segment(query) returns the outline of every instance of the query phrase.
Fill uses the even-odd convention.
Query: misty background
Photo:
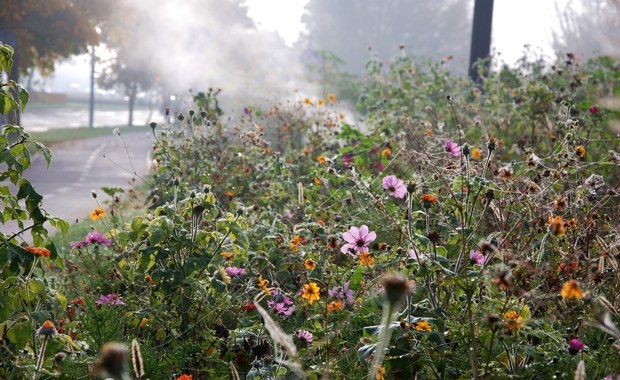
[[[130,105],[136,116],[131,122],[139,125],[161,116],[161,111],[169,105],[176,113],[189,108],[190,91],[205,91],[209,88],[222,88],[221,101],[225,111],[235,112],[246,104],[319,96],[338,90],[326,77],[336,72],[339,78],[363,78],[365,64],[372,58],[388,62],[403,51],[417,58],[441,62],[455,74],[466,75],[472,27],[473,0],[394,0],[387,2],[364,0],[337,1],[329,0],[185,0],[111,0],[106,7],[98,10],[96,25],[98,43],[88,47],[83,54],[56,59],[52,68],[30,70],[22,73],[20,80],[34,93],[62,94],[67,101],[87,101],[89,89],[91,49],[95,49],[96,104]],[[571,52],[584,59],[601,54],[617,55],[620,50],[618,2],[614,0],[497,0],[494,6],[492,41],[493,65],[513,64],[525,54],[552,62],[556,56]],[[103,120],[109,124],[124,124],[118,109],[113,108]],[[62,126],[83,126],[84,122],[73,117]],[[23,123],[27,128],[43,120],[29,119],[27,111]],[[60,120],[48,117],[48,129]],[[354,93],[340,95],[354,103]]]

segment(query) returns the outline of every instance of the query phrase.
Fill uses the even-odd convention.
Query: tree
[[[60,58],[83,53],[87,51],[88,46],[98,43],[98,36],[95,30],[97,15],[103,14],[109,3],[95,0],[3,0],[0,9],[0,28],[12,32],[16,37],[16,45],[13,69],[14,75],[27,74],[29,69],[36,68],[43,73],[50,73],[54,68],[54,63]]]
[[[556,4],[556,10],[559,17],[560,25],[559,32],[553,35],[553,46],[557,50],[588,56],[604,54],[620,56],[620,0],[570,0],[561,8]]]
[[[418,0],[394,0],[387,2],[368,0],[334,1],[330,0],[310,0],[307,7],[308,13],[304,19],[308,26],[310,40],[313,47],[320,50],[324,49],[333,52],[347,63],[349,70],[360,73],[369,58],[368,47],[385,58],[398,54],[400,44],[404,45],[407,51],[418,57],[426,57],[437,59],[452,55],[465,72],[469,50],[469,39],[471,31],[471,2],[462,0],[440,0],[431,2]]]

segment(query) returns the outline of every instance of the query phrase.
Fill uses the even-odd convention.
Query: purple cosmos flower
[[[614,380],[613,376],[610,374],[611,375],[607,375],[603,380]],[[620,380],[620,376],[619,374],[616,378],[616,380]]]
[[[347,253],[353,256],[353,255],[361,253],[369,253],[369,244],[376,239],[376,232],[369,232],[367,225],[362,225],[360,228],[352,226],[349,231],[345,232],[343,235],[344,240],[348,243],[341,248],[341,253]]]
[[[413,259],[419,259],[420,264],[427,262],[429,259],[428,255],[422,252],[418,252],[417,257],[415,251],[412,249],[408,249],[408,256]]]
[[[486,260],[486,257],[480,251],[476,250],[472,250],[471,252],[470,250],[470,259],[472,262],[472,263],[480,265],[484,264]]]
[[[83,239],[82,241],[78,241],[70,242],[69,245],[74,248],[82,248],[88,245]]]
[[[388,191],[390,195],[396,198],[403,198],[407,192],[407,188],[404,182],[399,179],[393,175],[389,175],[384,177],[382,183],[383,189]]]
[[[106,304],[107,305],[111,305],[116,306],[121,305],[125,305],[125,304],[120,295],[114,293],[110,293],[112,294],[103,295],[94,303],[98,306]]]
[[[234,267],[226,267],[225,269],[228,275],[232,277],[240,277],[246,275],[246,271],[244,268]]]
[[[109,239],[105,238],[103,234],[99,232],[95,231],[92,231],[87,234],[84,240],[85,244],[98,244],[104,246],[109,246],[111,245],[111,241]]]
[[[295,306],[289,297],[282,293],[278,290],[272,290],[272,297],[267,303],[270,308],[277,314],[287,317],[291,316],[295,310]]]
[[[328,296],[332,298],[345,301],[349,304],[354,304],[353,291],[349,287],[349,282],[345,282],[342,287],[337,286],[328,291]]]
[[[306,330],[300,329],[299,331],[298,329],[296,336],[304,342],[309,345],[313,342],[313,334]]]
[[[583,342],[581,342],[578,338],[574,338],[569,341],[569,352],[571,355],[575,355],[581,351],[582,351],[585,346]]]
[[[460,148],[458,144],[449,139],[448,138],[445,142],[445,147],[444,145],[446,152],[447,152],[454,157],[459,157],[461,153]]]

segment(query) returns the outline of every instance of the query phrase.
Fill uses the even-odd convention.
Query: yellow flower
[[[147,326],[149,321],[149,319],[147,318],[142,318],[141,322],[140,323],[140,327],[143,328]]]
[[[313,181],[316,186],[318,186],[322,184],[322,182],[320,178],[315,177]]]
[[[325,103],[324,99],[320,98],[319,98],[317,102],[318,106],[323,106]]]
[[[321,155],[317,157],[316,160],[319,164],[325,164],[327,162],[327,158],[325,156]]]
[[[572,279],[563,284],[560,294],[563,298],[570,299],[579,299],[583,298],[583,291],[580,286],[575,280]]]
[[[315,282],[311,282],[305,285],[304,286],[303,291],[301,297],[305,299],[307,299],[308,303],[311,304],[315,301],[318,301],[320,298],[320,289],[316,283]]]
[[[332,93],[330,93],[327,95],[327,99],[331,102],[335,102],[336,100],[336,95]]]
[[[385,157],[384,158],[388,157],[392,154],[392,150],[390,148],[386,148],[381,151],[381,157]]]
[[[271,294],[270,290],[268,289],[269,281],[262,278],[262,276],[259,276],[258,281],[257,280],[258,285],[263,291],[267,296],[270,296]]]
[[[586,148],[582,145],[578,145],[580,146],[575,147],[575,151],[578,157],[582,158],[584,157],[586,153]]]
[[[312,105],[313,103],[311,99],[309,98],[304,98],[303,103],[307,105]]]
[[[384,367],[378,367],[375,375],[375,379],[378,380],[385,380],[385,372],[386,372]]]
[[[480,149],[478,148],[473,148],[471,151],[471,153],[472,159],[476,160],[480,160],[482,154]]]
[[[98,207],[92,212],[91,211],[90,218],[92,220],[98,220],[106,215],[105,211],[102,208]]]
[[[428,332],[432,331],[432,327],[431,326],[428,322],[423,320],[424,321],[420,321],[415,324],[415,329],[418,331]]]
[[[309,258],[305,260],[304,265],[307,270],[314,270],[316,267],[316,262],[313,260]]]
[[[333,301],[329,303],[328,302],[327,308],[328,312],[332,312],[338,310],[342,310],[344,306],[343,302],[340,300],[336,300],[338,301]]]
[[[374,262],[374,260],[370,254],[371,253],[367,253],[361,252],[358,257],[361,265],[369,266],[373,264]]]
[[[521,328],[523,320],[522,316],[519,315],[516,311],[512,310],[507,312],[503,314],[503,316],[505,320],[504,322],[505,326],[508,330],[517,330]]]

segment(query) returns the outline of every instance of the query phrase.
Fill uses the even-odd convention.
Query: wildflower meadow
[[[33,242],[26,245],[19,235],[0,237],[0,378],[19,379],[377,379],[614,379],[620,375],[620,268],[620,141],[616,124],[620,112],[602,100],[620,95],[620,65],[606,56],[580,63],[569,57],[551,65],[523,60],[519,67],[492,70],[480,84],[447,72],[440,63],[420,63],[402,54],[388,65],[371,60],[353,111],[346,112],[337,87],[317,96],[276,101],[270,106],[247,105],[240,114],[226,115],[217,104],[218,91],[195,93],[193,107],[161,124],[151,123],[153,170],[142,182],[144,207],[136,209],[126,202],[127,192],[113,188],[94,191],[87,233],[70,239],[68,222],[53,218],[40,208],[41,197],[23,175],[37,150],[54,166],[49,149],[37,143],[20,126],[4,124],[0,138],[1,222],[16,221]],[[0,98],[4,115],[27,105],[28,93],[16,83],[3,83]],[[4,66],[11,60],[11,49],[1,44]],[[47,228],[60,230],[54,238]]]

